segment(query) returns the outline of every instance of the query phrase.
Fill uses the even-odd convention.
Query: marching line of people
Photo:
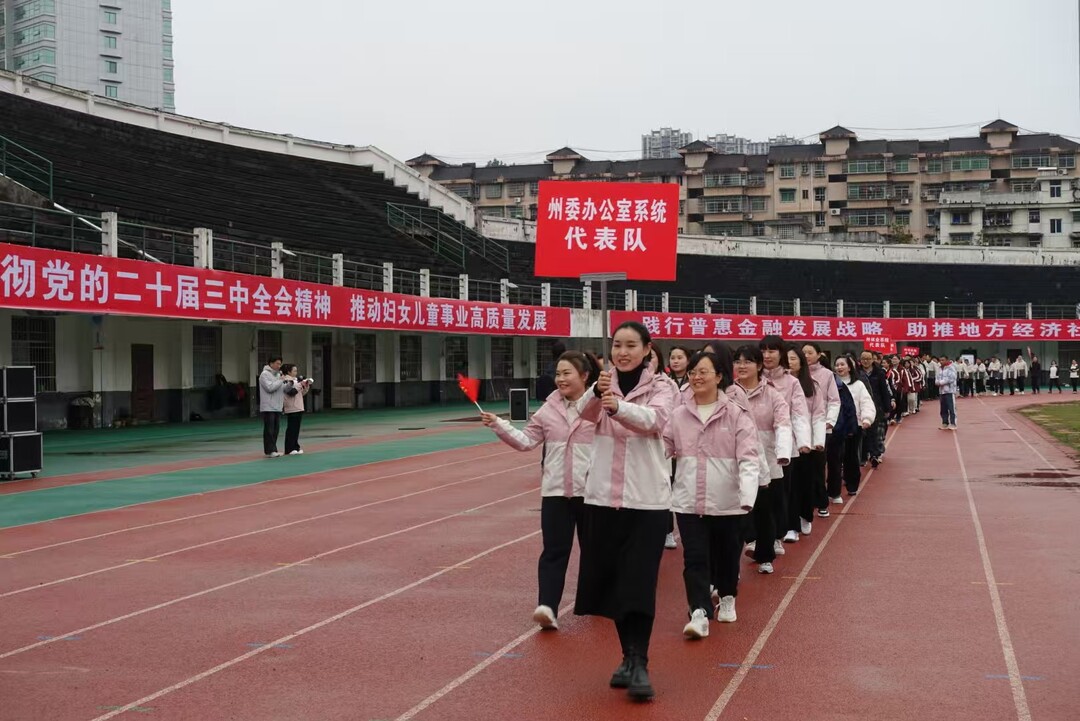
[[[849,498],[858,495],[863,467],[884,462],[884,429],[898,405],[881,359],[840,355],[831,365],[818,344],[794,345],[775,335],[733,350],[714,342],[695,352],[681,346],[672,349],[665,364],[646,327],[627,321],[614,330],[607,371],[593,355],[570,350],[559,355],[554,372],[555,388],[522,430],[489,412],[481,418],[503,442],[521,451],[547,446],[542,464],[541,553],[538,564],[538,604],[532,617],[542,628],[554,630],[575,534],[578,540],[580,559],[574,614],[603,616],[613,621],[623,657],[608,682],[637,701],[655,696],[648,672],[649,650],[656,614],[656,590],[664,548],[676,546],[673,525],[681,539],[686,603],[685,639],[708,638],[711,622],[734,623],[743,552],[752,557],[760,575],[772,574],[785,546],[812,534],[814,521],[830,517],[830,506],[843,504],[842,484]],[[946,364],[935,381],[948,399],[955,372]],[[898,387],[915,394],[911,376]]]

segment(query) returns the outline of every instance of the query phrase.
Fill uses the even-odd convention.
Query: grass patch
[[[1045,429],[1058,440],[1080,453],[1080,402],[1041,405],[1020,410],[1020,412]]]

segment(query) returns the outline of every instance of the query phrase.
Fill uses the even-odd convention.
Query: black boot
[[[610,687],[615,688],[626,688],[630,685],[631,677],[632,665],[630,657],[624,655],[622,662],[613,674],[610,680]]]
[[[628,688],[628,694],[630,698],[636,701],[646,701],[652,699],[655,693],[650,681],[647,670],[647,662],[639,656],[632,658]]]

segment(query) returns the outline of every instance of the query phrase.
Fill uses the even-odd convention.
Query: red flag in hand
[[[478,399],[480,387],[480,380],[467,377],[459,373],[457,377],[460,388],[469,400],[475,404],[478,404]]]

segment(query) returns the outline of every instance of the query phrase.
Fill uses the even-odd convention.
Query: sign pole
[[[609,335],[610,331],[607,304],[607,282],[612,281],[625,281],[627,277],[625,272],[617,273],[591,273],[580,275],[581,283],[598,281],[600,285],[600,293],[601,297],[600,306],[602,317],[602,349],[601,356],[610,355],[610,348]]]

